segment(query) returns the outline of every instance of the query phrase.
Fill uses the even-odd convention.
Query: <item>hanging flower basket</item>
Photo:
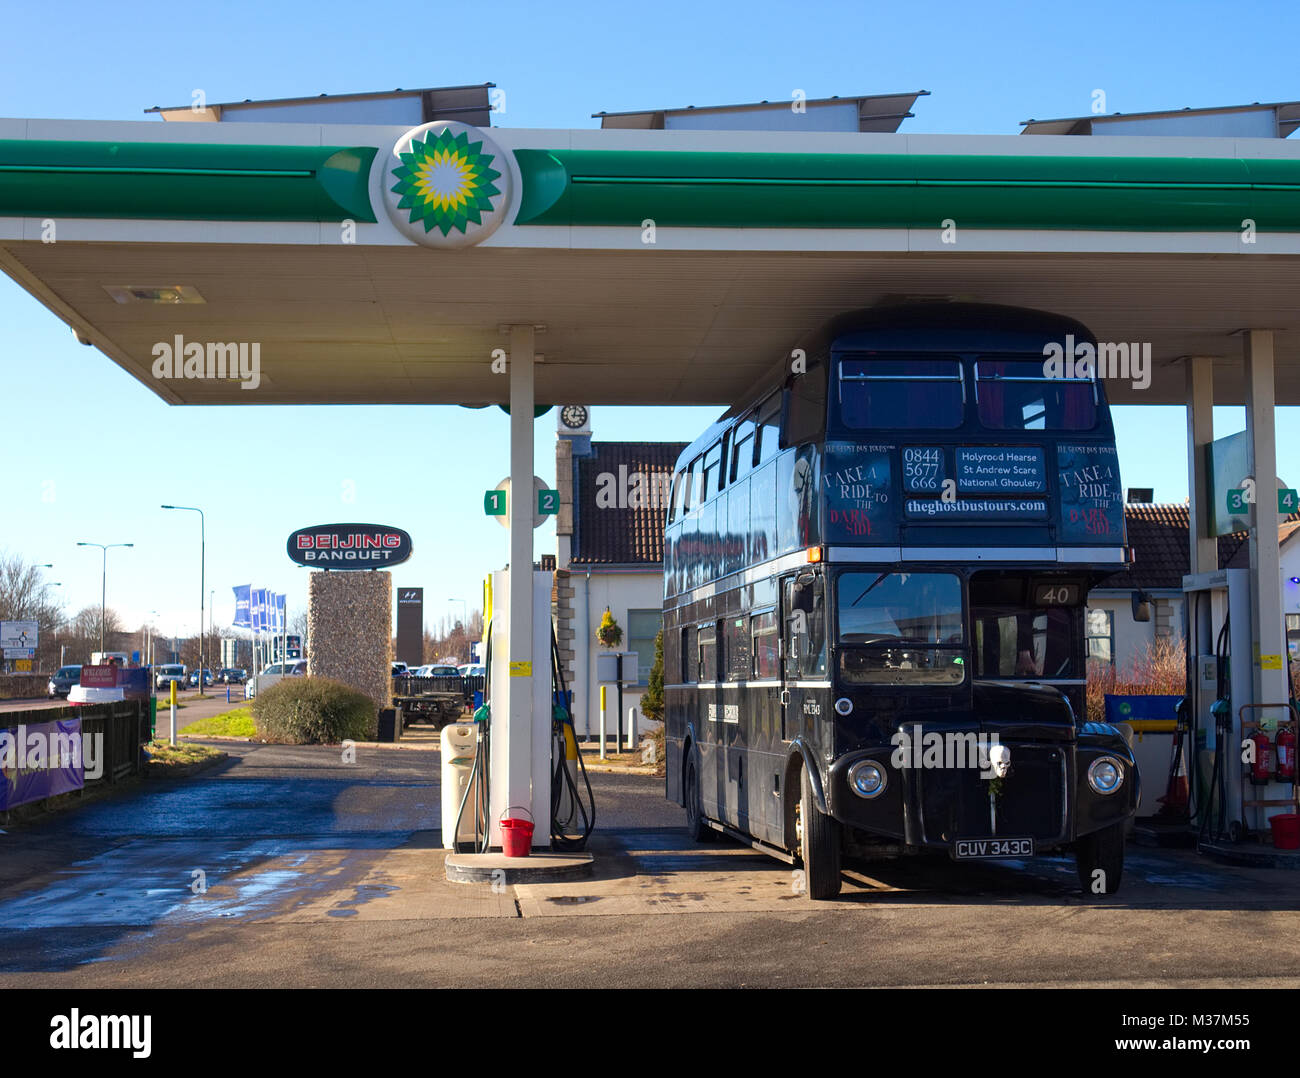
[[[596,637],[601,646],[608,649],[618,648],[623,638],[623,632],[621,628],[613,618],[610,609],[606,607],[600,623],[596,631]]]

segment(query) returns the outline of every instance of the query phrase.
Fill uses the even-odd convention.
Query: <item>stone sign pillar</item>
[[[308,675],[328,677],[345,683],[368,696],[375,702],[377,720],[379,709],[391,707],[392,619],[392,578],[388,571],[312,571],[309,576],[307,620],[309,644]]]

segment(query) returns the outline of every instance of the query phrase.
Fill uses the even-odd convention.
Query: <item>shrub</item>
[[[269,741],[292,744],[338,743],[345,739],[373,740],[377,734],[377,711],[371,699],[344,683],[323,677],[288,677],[253,698],[251,708],[259,736]]]
[[[1088,660],[1086,692],[1088,721],[1105,722],[1104,696],[1110,695],[1183,695],[1186,691],[1186,654],[1182,637],[1170,637],[1149,643],[1123,668],[1096,660]]]
[[[661,629],[655,639],[654,663],[648,678],[648,685],[640,700],[641,713],[646,719],[658,722],[663,721],[665,704],[664,695],[664,672],[663,633]]]

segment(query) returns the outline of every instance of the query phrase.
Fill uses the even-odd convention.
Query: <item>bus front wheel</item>
[[[1086,893],[1114,895],[1119,889],[1123,871],[1125,848],[1125,823],[1121,822],[1086,836],[1078,841],[1076,849],[1076,866],[1081,889]]]
[[[813,796],[808,772],[806,768],[801,772],[801,798],[796,810],[796,829],[809,897],[813,899],[826,899],[835,897],[841,890],[841,829],[838,821],[820,812]]]

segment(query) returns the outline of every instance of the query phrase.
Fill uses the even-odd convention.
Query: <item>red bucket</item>
[[[1300,849],[1300,815],[1293,813],[1281,813],[1270,818],[1274,845],[1276,849],[1296,850]]]
[[[530,820],[507,817],[500,820],[502,834],[503,852],[506,857],[526,857],[530,854],[534,825]],[[520,807],[520,811],[528,811]]]

